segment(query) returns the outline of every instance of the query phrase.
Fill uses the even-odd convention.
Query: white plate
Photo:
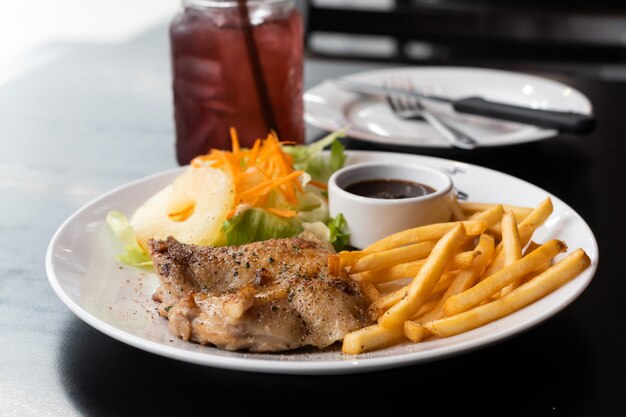
[[[549,195],[553,200],[554,213],[535,235],[538,242],[557,237],[566,241],[571,251],[582,247],[592,259],[592,265],[572,281],[544,298],[505,318],[466,333],[449,338],[429,340],[418,344],[406,344],[357,356],[343,355],[337,347],[331,350],[267,354],[230,352],[182,341],[170,335],[166,320],[157,315],[151,296],[158,284],[157,275],[117,264],[115,257],[122,247],[109,230],[104,220],[108,211],[116,209],[130,214],[153,193],[170,183],[183,168],[163,172],[125,185],[112,191],[81,208],[60,227],[50,242],[46,257],[46,269],[50,283],[61,300],[80,318],[95,328],[120,341],[147,351],[172,358],[203,365],[250,371],[302,374],[325,374],[358,372],[402,366],[437,359],[487,345],[518,333],[552,316],[573,301],[591,281],[598,262],[598,249],[593,233],[582,218],[561,200],[541,189],[517,178],[485,168],[444,159],[394,153],[350,151],[347,164],[372,161],[414,162],[445,170],[451,174],[457,188],[468,194],[472,201],[504,203],[534,207]]]
[[[578,112],[591,115],[592,107],[588,99],[580,92],[564,84],[543,78],[519,73],[488,69],[447,67],[407,67],[364,72],[342,77],[350,80],[379,85],[386,79],[410,80],[418,91],[428,94],[439,95],[456,99],[479,95],[490,100],[538,109]],[[348,135],[353,138],[384,144],[431,148],[445,148],[450,146],[445,139],[426,122],[400,120],[393,113],[384,99],[342,91],[335,87],[332,82],[326,81],[306,91],[304,97],[306,121],[313,126],[330,131],[349,126]],[[554,130],[457,113],[447,104],[434,103],[424,100],[423,104],[431,111],[443,117],[475,138],[481,147],[499,146],[516,144],[548,138],[558,133]]]

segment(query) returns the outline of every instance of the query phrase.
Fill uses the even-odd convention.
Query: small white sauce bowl
[[[329,205],[330,214],[334,217],[341,213],[345,217],[350,235],[350,245],[358,249],[362,249],[391,234],[411,228],[434,223],[449,221],[452,213],[453,189],[453,182],[449,175],[436,169],[415,164],[360,163],[344,167],[334,173],[328,181]],[[411,181],[427,185],[435,189],[435,192],[417,197],[397,199],[380,199],[361,196],[345,191],[346,187],[357,182],[378,179],[390,179]]]

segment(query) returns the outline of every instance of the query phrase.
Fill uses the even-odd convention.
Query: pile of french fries
[[[400,232],[381,239],[363,250],[339,252],[329,263],[329,267],[345,269],[351,277],[359,282],[364,293],[372,301],[369,311],[376,324],[351,332],[344,337],[342,351],[347,354],[357,354],[390,346],[405,341],[419,342],[429,337],[448,337],[479,327],[516,311],[546,295],[572,279],[589,266],[590,260],[583,249],[577,249],[554,264],[554,257],[567,251],[566,243],[557,239],[539,243],[531,240],[535,230],[546,221],[553,211],[552,202],[548,197],[535,208],[463,202],[456,205],[451,222],[428,225]]]

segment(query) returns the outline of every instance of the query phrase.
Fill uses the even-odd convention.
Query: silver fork
[[[451,146],[467,150],[474,149],[477,145],[476,140],[466,133],[451,125],[428,111],[424,108],[419,100],[405,97],[401,97],[390,94],[386,96],[386,100],[396,116],[408,120],[425,120],[447,139]],[[403,89],[406,91],[416,91],[409,79],[402,83],[397,81],[394,83],[386,82],[382,85],[387,88]]]

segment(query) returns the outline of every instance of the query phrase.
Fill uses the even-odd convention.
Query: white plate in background
[[[515,105],[547,110],[576,112],[584,114],[592,114],[592,107],[586,96],[569,86],[546,78],[514,72],[489,69],[454,67],[407,67],[370,71],[347,75],[344,79],[377,85],[381,85],[387,80],[409,80],[418,92],[458,99],[473,96],[480,96],[486,99]],[[304,95],[305,119],[310,125],[331,132],[349,125],[348,137],[382,144],[432,148],[443,148],[450,147],[449,143],[426,122],[402,120],[395,116],[384,98],[348,92],[339,89],[330,81],[326,81],[307,90]],[[549,138],[556,135],[557,131],[534,126],[457,113],[449,105],[422,100],[424,107],[444,118],[475,138],[482,147],[512,145]]]

